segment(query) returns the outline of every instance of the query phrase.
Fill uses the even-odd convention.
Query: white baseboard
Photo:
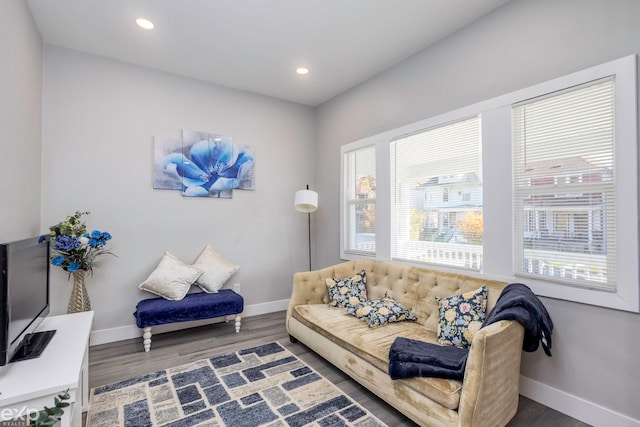
[[[142,331],[134,324],[119,327],[92,331],[90,341],[90,346],[135,338],[142,337]],[[245,306],[241,317],[248,317],[280,311],[286,310],[290,299],[282,300]],[[224,317],[220,318],[210,319],[196,321],[184,322],[157,326],[153,328],[153,334],[161,333],[190,328],[225,321]]]
[[[608,427],[612,426],[621,427],[640,427],[640,420],[634,419],[597,404],[555,388],[548,385],[521,375],[520,380],[520,394],[535,401],[595,427]]]

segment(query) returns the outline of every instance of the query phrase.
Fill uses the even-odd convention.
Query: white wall
[[[44,65],[43,152],[43,207],[42,226],[44,230],[76,210],[91,210],[87,226],[109,231],[113,236],[110,247],[119,257],[102,258],[103,263],[86,282],[95,314],[94,331],[135,324],[133,314],[137,301],[153,296],[136,288],[154,268],[165,249],[187,262],[193,262],[207,242],[240,268],[227,285],[240,282],[246,306],[289,298],[293,272],[307,269],[307,218],[293,209],[294,192],[308,183],[314,185],[314,165],[312,157],[314,139],[314,116],[311,108],[262,96],[216,86],[55,46],[45,45]],[[182,128],[228,135],[237,143],[256,147],[256,191],[235,191],[232,199],[185,198],[178,191],[154,190],[152,186],[153,136],[180,137]],[[55,267],[52,271],[52,312],[65,312],[71,286],[64,271]]]
[[[0,26],[4,34],[0,39],[1,64],[0,71],[0,160],[0,193],[2,197],[0,208],[0,243],[35,236],[40,230],[41,174],[40,170],[41,148],[42,62],[42,42],[31,16],[26,2],[21,0],[5,0],[0,3]]]
[[[376,134],[618,58],[640,52],[640,25],[636,22],[640,12],[640,2],[633,0],[514,0],[475,23],[319,107],[317,113],[317,159],[322,171],[317,177],[318,191],[323,196],[323,209],[317,212],[316,263],[320,268],[339,262],[339,146]],[[554,333],[554,356],[548,359],[541,351],[523,356],[522,372],[536,388],[525,391],[531,395],[541,391],[555,398],[545,403],[597,425],[597,414],[604,413],[618,421],[625,420],[640,426],[640,371],[638,367],[640,315],[544,298],[556,326]]]

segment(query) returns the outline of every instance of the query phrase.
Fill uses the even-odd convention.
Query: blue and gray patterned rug
[[[190,364],[91,389],[87,427],[108,427],[121,426],[134,427],[157,426],[186,427],[254,427],[258,426],[279,427],[309,426],[324,427],[332,426],[383,427],[383,423],[340,391],[337,387],[316,372],[276,342],[261,346],[197,361]]]

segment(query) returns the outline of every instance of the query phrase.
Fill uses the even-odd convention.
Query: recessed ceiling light
[[[147,29],[149,30],[154,28],[154,24],[150,21],[144,18],[137,18],[136,21],[137,25],[141,27],[142,28]]]
[[[299,67],[296,69],[296,73],[300,75],[305,75],[309,73],[309,69],[305,67]]]

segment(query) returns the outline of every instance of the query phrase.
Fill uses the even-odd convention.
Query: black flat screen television
[[[49,313],[49,236],[42,236],[6,243],[0,245],[0,367],[12,361],[37,357],[37,353],[41,353],[53,334],[33,334],[36,328]]]

